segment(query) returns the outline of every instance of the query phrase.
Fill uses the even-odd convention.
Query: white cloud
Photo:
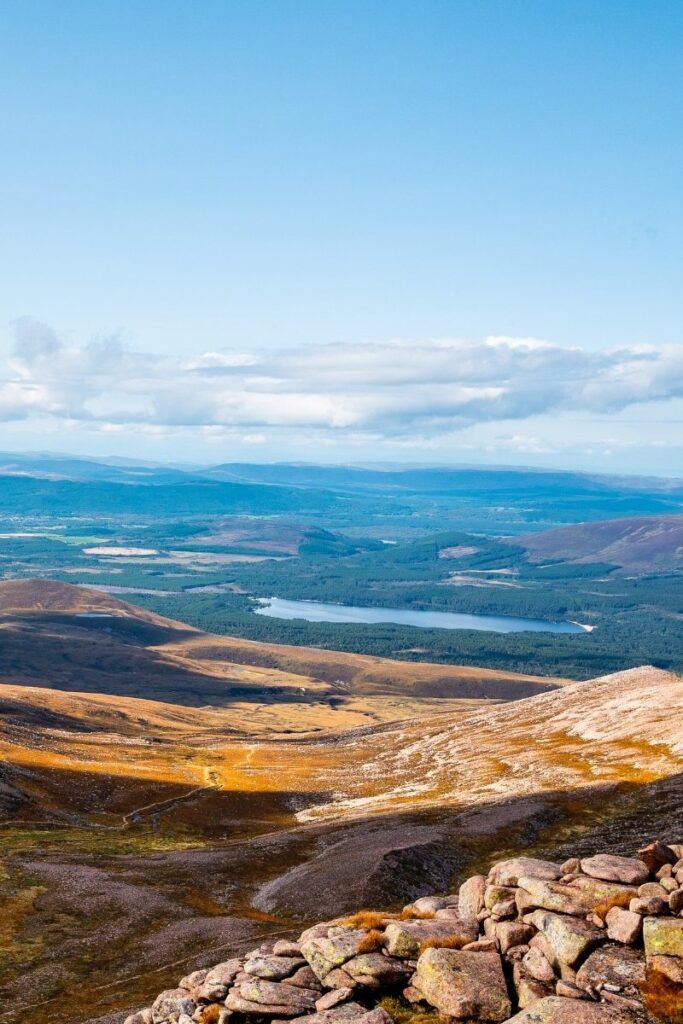
[[[639,402],[661,402],[683,395],[683,345],[635,347],[596,351],[562,346],[537,338],[490,337],[480,341],[463,339],[397,340],[385,343],[314,345],[271,352],[211,351],[183,359],[130,351],[118,337],[98,338],[80,346],[59,336],[51,327],[25,318],[14,325],[14,344],[0,365],[0,421],[43,419],[110,431],[134,427],[152,432],[192,430],[235,431],[250,443],[263,444],[271,436],[291,431],[314,432],[318,444],[341,435],[349,445],[365,441],[429,445],[436,439],[483,424],[520,422],[541,416],[572,414],[615,414]],[[519,451],[544,450],[545,439],[520,431],[510,435]]]

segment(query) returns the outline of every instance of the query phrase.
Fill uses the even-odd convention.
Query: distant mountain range
[[[505,532],[521,518],[531,526],[639,515],[680,513],[683,509],[683,479],[598,476],[584,473],[478,467],[372,467],[231,463],[196,469],[120,459],[98,460],[43,453],[0,454],[0,513],[9,514],[19,508],[26,514],[104,513],[149,515],[234,513],[239,514],[319,513],[329,510],[342,514],[353,507],[362,513],[377,510],[380,501],[383,515],[434,515],[435,511],[464,522],[469,528]]]

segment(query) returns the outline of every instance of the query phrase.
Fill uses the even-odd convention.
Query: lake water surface
[[[428,628],[459,629],[470,629],[503,633],[529,631],[559,633],[583,633],[583,627],[573,622],[552,622],[535,619],[402,609],[350,606],[304,601],[287,600],[274,597],[261,602],[260,606],[254,609],[257,614],[284,619],[303,619],[312,622],[355,623],[393,623]]]

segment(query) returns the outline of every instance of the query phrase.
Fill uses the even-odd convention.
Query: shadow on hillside
[[[144,640],[123,642],[119,635],[111,635],[100,625],[98,629],[83,627],[71,617],[63,617],[55,624],[61,630],[57,633],[47,629],[45,620],[41,619],[39,625],[13,618],[10,627],[3,630],[0,648],[0,677],[3,683],[25,686],[47,686],[51,689],[141,698],[192,707],[229,705],[233,701],[256,698],[260,701],[301,702],[306,699],[298,688],[251,684],[239,679],[239,666],[235,666],[235,677],[222,679],[186,667],[158,651],[143,645],[151,641],[143,622]],[[155,633],[155,642],[182,641],[184,633],[163,631],[164,641]]]
[[[267,779],[267,785],[256,791],[217,788],[197,782],[179,783],[153,777],[163,772],[165,764],[150,753],[146,762],[145,748],[131,748],[129,773],[93,772],[84,761],[83,770],[46,767],[40,761],[30,767],[4,762],[0,768],[0,837],[8,835],[14,822],[36,829],[45,827],[48,831],[46,841],[49,847],[49,829],[74,828],[67,842],[91,850],[124,848],[129,838],[133,847],[141,838],[141,829],[151,830],[168,837],[170,847],[176,831],[183,843],[245,839],[265,831],[283,830],[296,824],[295,811],[332,799],[330,792],[320,790],[301,793],[286,788],[286,778]],[[184,757],[169,743],[167,755],[175,767]]]
[[[233,814],[232,840],[216,839],[205,848],[157,850],[137,829],[130,830],[130,846],[118,852],[101,831],[92,831],[92,841],[49,846],[42,840],[37,858],[26,845],[18,862],[25,877],[45,887],[25,925],[32,935],[43,934],[49,938],[30,964],[9,971],[3,987],[8,1007],[26,991],[40,991],[46,973],[60,971],[49,1007],[54,1024],[85,1018],[132,1004],[143,1005],[189,970],[223,960],[244,948],[245,932],[258,922],[259,934],[297,934],[305,924],[363,907],[395,909],[419,895],[451,889],[460,878],[487,869],[492,861],[521,853],[558,859],[602,851],[628,854],[657,837],[679,842],[683,837],[683,773],[654,782],[607,787],[598,784],[569,791],[555,790],[466,808],[437,809],[293,827],[291,814],[281,815],[292,794],[209,793],[193,809],[204,822]],[[53,773],[55,790],[77,784],[72,794],[82,813],[94,810],[103,797],[97,777]],[[135,975],[135,981],[108,990],[105,1004],[98,984]],[[155,795],[171,800],[179,787],[161,785]],[[172,825],[183,835],[182,809],[172,813]],[[53,942],[55,921],[73,922]],[[115,804],[117,787],[128,780],[112,779],[109,797]],[[81,969],[84,948],[88,956],[87,974]],[[78,1011],[72,1001],[78,992]]]

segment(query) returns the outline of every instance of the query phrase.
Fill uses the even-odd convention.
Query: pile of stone
[[[129,1016],[125,1024],[324,1024],[394,1024],[387,1007],[408,1020],[412,1012],[460,1021],[535,1024],[624,1024],[645,1020],[683,1021],[683,845],[654,842],[633,858],[604,854],[558,863],[524,856],[495,863],[488,874],[468,878],[455,895],[421,897],[399,914],[361,912],[349,918],[318,924],[306,930],[297,941],[269,941],[251,953],[190,974],[174,989],[162,992],[151,1007]]]

